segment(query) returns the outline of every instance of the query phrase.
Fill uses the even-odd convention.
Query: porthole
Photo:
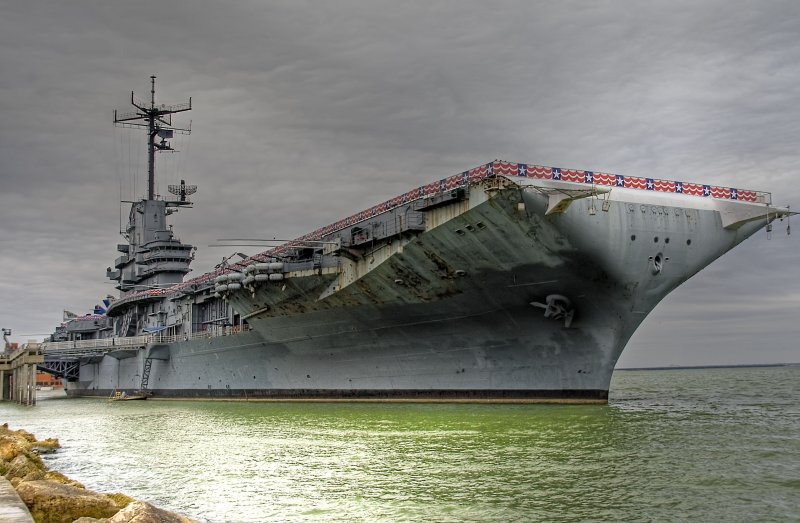
[[[655,237],[654,238],[654,243],[658,243],[659,239],[657,236]]]
[[[635,234],[630,236],[631,240],[631,241],[635,241],[636,239],[636,235]]]
[[[665,238],[665,242],[667,245],[670,241],[670,240],[669,238]]]
[[[687,239],[686,243],[687,245],[691,245],[691,239]]]

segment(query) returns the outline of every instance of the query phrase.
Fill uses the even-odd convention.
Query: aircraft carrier
[[[46,369],[65,378],[69,395],[107,396],[116,391],[143,392],[155,398],[208,398],[262,400],[565,401],[606,403],[612,371],[628,340],[650,311],[673,289],[757,231],[793,213],[772,205],[770,193],[697,183],[496,161],[423,185],[291,241],[185,281],[194,248],[174,237],[166,216],[186,206],[195,187],[183,183],[170,187],[171,199],[154,194],[155,153],[171,149],[168,140],[175,132],[189,132],[172,125],[171,114],[191,109],[191,103],[169,106],[155,104],[155,77],[149,104],[131,97],[134,112],[115,115],[115,124],[144,127],[150,135],[148,195],[133,203],[117,260],[106,272],[121,294],[94,313],[65,322],[44,346]]]

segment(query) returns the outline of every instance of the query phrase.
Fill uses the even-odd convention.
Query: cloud
[[[0,320],[17,333],[47,332],[58,322],[62,308],[87,310],[114,288],[104,282],[105,267],[113,261],[121,212],[116,202],[144,192],[142,137],[111,125],[113,109],[127,110],[131,90],[146,100],[151,73],[157,75],[158,100],[171,104],[193,96],[192,135],[175,140],[181,155],[159,159],[159,191],[183,178],[199,186],[195,209],[183,210],[172,221],[180,238],[199,247],[194,274],[207,270],[229,253],[206,246],[221,237],[295,237],[416,186],[498,158],[516,161],[771,190],[780,204],[800,200],[795,177],[799,111],[796,102],[800,48],[800,6],[793,2],[524,2],[399,4],[395,2],[135,2],[79,0],[65,4],[34,0],[4,5],[0,28],[0,239]],[[770,325],[772,346],[789,347],[794,322],[780,310],[798,310],[797,238],[777,235],[773,241],[750,240],[681,287],[658,307],[633,339],[622,360],[633,365],[669,362],[750,361],[753,325]],[[786,359],[786,351],[761,349],[758,361]],[[708,348],[702,353],[674,350],[701,342]],[[716,336],[723,328],[746,338]]]

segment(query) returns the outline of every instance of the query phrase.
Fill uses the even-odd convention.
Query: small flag
[[[68,321],[74,319],[78,317],[78,315],[70,311],[64,309],[63,314],[63,321]]]

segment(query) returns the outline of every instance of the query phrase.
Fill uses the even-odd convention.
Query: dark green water
[[[158,401],[114,403],[99,400],[50,397],[31,409],[0,402],[0,419],[41,437],[59,437],[63,448],[47,459],[50,466],[97,490],[120,491],[208,522],[311,521],[495,521],[800,521],[800,367],[720,369],[616,372],[609,406],[268,403],[234,403]]]

